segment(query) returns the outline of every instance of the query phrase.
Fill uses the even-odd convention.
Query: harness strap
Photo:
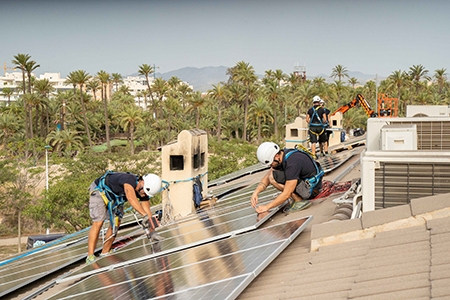
[[[286,153],[284,158],[285,160],[286,161],[292,153],[297,152],[301,152],[303,153],[310,158],[312,162],[315,167],[316,171],[316,175],[311,177],[311,178],[304,179],[304,180],[310,187],[311,192],[318,183],[319,183],[321,178],[323,177],[324,173],[323,169],[320,166],[320,169],[315,161],[309,154],[302,151],[298,149],[294,149]]]

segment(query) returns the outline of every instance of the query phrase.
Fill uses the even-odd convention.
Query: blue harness
[[[117,234],[119,219],[123,218],[123,213],[120,207],[126,202],[126,198],[124,193],[118,195],[112,191],[108,184],[108,176],[115,173],[109,169],[106,173],[99,178],[99,181],[95,190],[99,192],[104,202],[109,214],[109,220],[113,230],[113,235]],[[138,182],[137,177],[135,182]]]
[[[299,152],[303,153],[308,157],[310,158],[312,162],[316,169],[316,175],[313,176],[305,179],[299,178],[303,180],[309,185],[311,194],[313,194],[312,193],[314,189],[321,180],[324,174],[324,172],[321,166],[319,167],[315,160],[307,153],[298,149],[293,149],[284,155],[284,161],[286,162],[290,155],[295,152]]]

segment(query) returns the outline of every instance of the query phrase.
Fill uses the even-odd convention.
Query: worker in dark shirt
[[[326,136],[324,135],[326,124],[326,117],[324,109],[320,106],[320,102],[321,98],[318,96],[314,96],[313,101],[313,106],[308,111],[306,117],[306,121],[309,127],[309,135],[311,146],[311,152],[314,158],[317,158],[316,151],[316,142],[322,143],[326,142]]]

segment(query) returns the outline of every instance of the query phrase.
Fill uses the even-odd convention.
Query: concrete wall
[[[196,129],[194,130],[184,130],[180,132],[176,141],[167,145],[162,148],[162,179],[169,182],[169,190],[163,191],[163,211],[167,206],[167,201],[170,201],[170,205],[173,218],[184,217],[196,211],[193,200],[193,178],[199,175],[203,186],[203,198],[207,193],[207,185],[208,179],[207,175],[208,165],[208,146],[207,133],[202,130]],[[164,210],[164,214],[168,213]]]

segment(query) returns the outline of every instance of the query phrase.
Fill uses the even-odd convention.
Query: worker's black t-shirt
[[[310,123],[318,124],[323,123],[323,115],[325,112],[323,108],[321,107],[317,108],[317,106],[314,106],[308,110],[307,114],[309,115],[310,119]],[[315,109],[317,111],[317,115],[314,114]]]
[[[115,173],[110,174],[105,181],[106,182],[108,187],[117,195],[125,195],[124,185],[125,183],[129,184],[135,189],[137,185],[136,175],[128,173],[119,172],[115,172]],[[147,201],[150,200],[148,196],[142,198],[137,192],[136,196],[139,200],[143,201]],[[99,178],[95,180],[95,184],[97,184],[97,186],[99,182]],[[123,198],[126,200],[126,197]]]
[[[302,152],[296,150],[290,149],[284,149],[283,163],[281,167],[285,172],[286,181],[289,180],[307,179],[316,175],[316,168],[314,164],[312,159],[306,154]],[[286,154],[291,151],[295,151],[286,159]]]

